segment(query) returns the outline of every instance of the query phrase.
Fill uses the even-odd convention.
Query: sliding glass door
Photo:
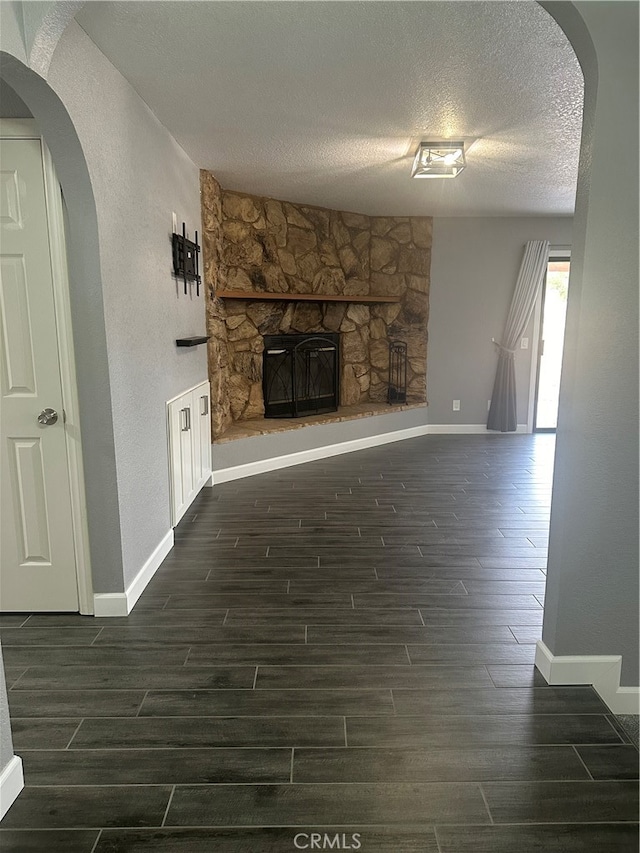
[[[538,354],[534,424],[534,430],[553,432],[557,426],[559,391],[563,351],[570,266],[570,258],[554,258],[548,262],[547,271],[543,291],[542,318]]]

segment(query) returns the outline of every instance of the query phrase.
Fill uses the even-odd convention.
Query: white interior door
[[[63,405],[41,142],[36,139],[0,139],[0,289],[1,427],[0,470],[1,530],[0,611],[75,611],[79,609],[68,462],[64,426]]]

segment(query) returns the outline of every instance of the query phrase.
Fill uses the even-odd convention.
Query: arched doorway
[[[84,551],[81,560],[88,581],[81,593],[81,612],[93,613],[91,586],[100,589],[101,566],[121,564],[113,431],[98,236],[97,216],[89,172],[75,128],[63,104],[45,81],[13,56],[2,52],[0,56],[3,79],[27,106],[44,141],[51,167],[49,178],[54,171],[64,199],[64,225],[68,265],[67,335],[75,355],[75,367],[70,365],[71,374],[75,373],[76,382],[69,385],[67,397],[74,394],[73,385],[77,388],[77,406],[70,405],[66,427],[77,476],[84,479],[85,506],[78,496],[73,509],[76,531],[84,524],[89,535],[81,538]],[[82,427],[82,456],[80,449],[80,427]]]

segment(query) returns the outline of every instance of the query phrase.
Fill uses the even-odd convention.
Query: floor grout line
[[[491,825],[494,825],[494,821],[488,802],[483,786],[480,783],[478,786],[486,808],[490,821]]]
[[[442,853],[442,849],[438,835],[438,827],[435,823],[432,827],[436,843],[437,851],[437,853]]]
[[[100,636],[104,630],[104,626],[98,630],[98,632],[92,641],[89,645],[89,647],[94,646],[97,640]]]
[[[609,714],[604,714],[605,719],[606,719],[608,724],[618,737],[621,743],[625,743],[626,742],[621,735],[612,722]]]
[[[95,853],[95,852],[97,848],[103,832],[102,828],[98,830],[98,834],[94,843],[91,849],[90,853]]]
[[[247,829],[252,830],[263,829],[302,828],[309,827],[308,823],[284,824],[262,822],[258,824],[191,824],[169,825],[169,828],[181,831],[188,830],[240,830]],[[563,823],[552,823],[536,821],[523,822],[500,822],[496,827],[516,827],[525,829],[532,826],[557,827],[564,827],[568,825],[575,825],[587,827],[594,826],[619,826],[633,829],[637,824],[631,821],[615,820],[602,820],[598,821],[570,821]],[[485,828],[491,826],[486,822],[472,822],[460,823],[448,822],[445,826],[466,829],[476,827]],[[356,825],[361,829],[397,828],[399,824],[386,822],[378,823],[360,823]],[[330,829],[339,828],[352,828],[353,823],[329,823],[322,822],[312,825]],[[433,822],[425,823],[410,822],[409,826],[419,831],[425,831],[434,830],[435,826]],[[24,827],[31,832],[38,833],[51,832],[51,828],[43,827],[34,828]],[[108,826],[108,830],[121,830],[128,831],[132,829],[131,825],[117,826],[119,825]],[[150,833],[162,828],[157,825],[145,827]],[[101,827],[81,827],[85,830],[101,831]],[[181,783],[174,787],[187,787]],[[308,783],[295,783],[303,786]],[[200,784],[193,787],[202,787]]]
[[[572,747],[577,757],[580,762],[584,767],[591,781],[595,781],[589,769],[579,752],[576,744],[571,744]]]
[[[13,681],[10,687],[8,687],[8,693],[14,690],[24,675],[26,675],[30,667],[26,667],[23,672],[21,672],[19,676]],[[21,692],[19,688],[15,692],[19,694]]]
[[[174,784],[172,787],[169,797],[166,809],[160,826],[163,827],[165,826],[169,811],[175,792],[177,786]]]
[[[85,718],[82,718],[79,723],[66,746],[64,751],[67,751],[78,732]]]
[[[393,693],[393,688],[389,688],[390,695],[391,697],[391,701],[393,712],[393,716],[398,716]]]
[[[299,781],[294,784],[301,786],[328,785],[345,787],[376,784],[381,785],[392,785],[407,784],[431,787],[445,785],[452,786],[480,786],[484,784],[497,784],[509,786],[515,789],[533,785],[587,786],[586,794],[597,785],[609,786],[621,781],[626,783],[629,788],[637,788],[637,779],[619,780],[615,779],[595,780],[580,778],[566,778],[538,779],[534,781],[521,779],[506,781],[501,777],[489,779],[481,776],[477,778],[466,778],[462,780],[454,781],[449,778],[439,779],[432,777],[424,780],[390,779],[344,781],[340,779],[321,781]],[[260,752],[275,751],[283,753],[296,749],[318,752],[318,757],[329,755],[333,752],[344,753],[345,747],[342,743],[328,746],[238,747],[205,747],[204,751],[213,752],[224,750]],[[270,781],[196,782],[191,781],[175,783],[179,787],[221,788],[236,787],[264,787],[291,784],[276,778]],[[69,788],[162,788],[171,786],[171,782],[95,782],[63,785]],[[138,752],[137,748],[114,750],[70,750],[71,754],[81,757],[86,752]],[[61,787],[56,783],[29,784],[30,789],[48,789]],[[174,750],[179,753],[183,751],[203,751],[195,747],[183,748]],[[351,752],[359,752],[369,748],[351,746],[347,748]],[[166,749],[150,748],[149,752],[167,751]],[[602,821],[592,821],[606,823],[615,822],[606,819]],[[49,752],[64,752],[64,750],[50,750]],[[543,825],[548,825],[548,821],[541,821]],[[629,823],[623,819],[621,823]]]
[[[150,691],[146,690],[144,693],[143,697],[138,708],[136,712],[135,717],[139,717],[143,706],[147,698]]]
[[[513,636],[516,643],[520,644],[516,635],[515,634],[511,625],[507,625],[506,627],[508,628],[510,632]],[[519,626],[522,627],[524,626]]]

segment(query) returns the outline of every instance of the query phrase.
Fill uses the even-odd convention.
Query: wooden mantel
[[[402,300],[400,296],[383,296],[328,294],[315,294],[288,292],[265,292],[229,291],[217,291],[215,295],[219,298],[260,301],[269,301],[273,300],[284,301],[342,302],[361,303],[398,303]]]

